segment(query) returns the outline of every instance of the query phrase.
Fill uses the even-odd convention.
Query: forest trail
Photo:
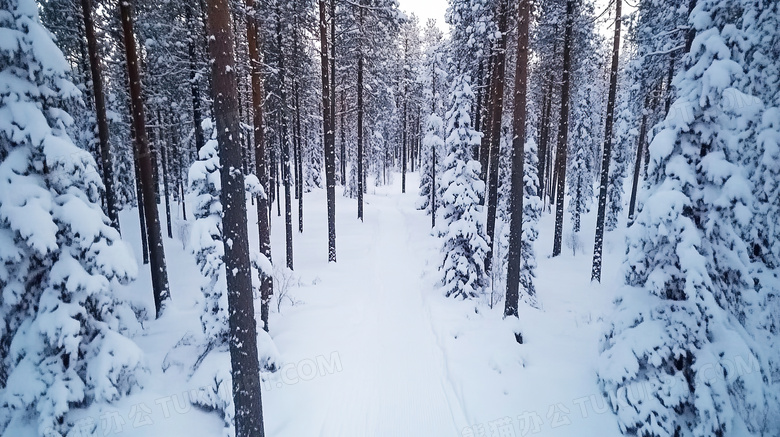
[[[305,304],[284,314],[276,341],[286,363],[303,363],[322,356],[339,360],[342,368],[328,375],[328,369],[317,379],[284,386],[280,391],[272,383],[268,392],[268,406],[289,402],[294,411],[300,411],[300,420],[292,420],[271,431],[271,435],[370,436],[458,436],[468,423],[447,375],[445,357],[434,333],[429,309],[422,295],[431,288],[424,279],[426,249],[431,243],[430,218],[414,208],[415,195],[390,193],[394,186],[367,197],[366,219],[364,223],[344,224],[345,229],[360,228],[359,235],[339,234],[339,261],[321,273],[315,296],[305,295]],[[308,325],[305,343],[287,344],[288,334],[293,325],[305,321]],[[301,341],[301,333],[296,335],[296,343]],[[341,222],[355,220],[344,217]],[[265,416],[274,417],[270,411]]]

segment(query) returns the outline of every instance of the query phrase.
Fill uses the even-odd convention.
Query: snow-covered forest
[[[448,0],[440,22],[422,19],[393,0],[0,0],[0,436],[461,437],[569,436],[574,437],[780,437],[780,2],[774,0]]]

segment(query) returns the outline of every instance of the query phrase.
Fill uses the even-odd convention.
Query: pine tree
[[[474,97],[466,77],[460,76],[454,80],[451,95],[451,108],[447,113],[447,130],[449,134],[445,142],[448,153],[442,164],[441,187],[441,205],[438,211],[436,230],[442,242],[441,254],[444,258],[439,268],[442,275],[441,284],[447,297],[474,298],[481,294],[489,281],[484,265],[489,247],[487,243],[485,231],[483,199],[484,183],[479,177],[479,162],[472,159],[472,149],[479,144],[481,134],[473,130],[470,113]]]
[[[728,99],[749,97],[743,92],[752,90],[744,83],[745,53],[757,42],[751,26],[758,9],[752,0],[699,0],[689,16],[694,29],[684,68],[673,81],[678,97],[650,146],[648,189],[634,224],[629,229],[625,289],[605,342],[598,376],[617,413],[622,432],[647,436],[776,435],[780,430],[777,416],[780,406],[777,385],[770,372],[777,370],[776,354],[754,338],[770,336],[771,323],[756,323],[757,309],[766,304],[774,286],[762,284],[760,270],[754,270],[745,238],[749,233],[755,196],[746,175],[750,169],[743,163],[744,156],[756,153],[757,145],[752,139],[754,123],[748,122],[763,111],[761,102],[745,106],[730,105]],[[756,371],[735,373],[726,360],[738,358],[744,362],[761,364]],[[634,397],[632,389],[645,386],[645,396]]]
[[[19,435],[19,427],[34,421],[39,435],[67,435],[73,424],[69,411],[97,403],[114,402],[138,386],[145,369],[143,353],[127,335],[139,327],[135,311],[116,287],[133,279],[138,271],[130,251],[101,209],[100,197],[104,188],[94,160],[89,153],[75,146],[64,130],[74,120],[61,108],[65,100],[79,97],[79,92],[68,78],[69,64],[40,22],[37,4],[31,0],[3,0],[0,4],[0,29],[3,35],[0,61],[0,167],[0,346],[0,435]]]

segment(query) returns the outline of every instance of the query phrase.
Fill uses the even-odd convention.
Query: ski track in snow
[[[457,436],[466,421],[458,400],[443,372],[446,366],[444,356],[437,342],[423,298],[425,287],[422,277],[424,267],[423,252],[415,250],[415,241],[430,239],[425,226],[409,226],[409,220],[429,221],[423,214],[411,218],[414,210],[410,196],[371,196],[365,223],[356,225],[366,228],[365,238],[339,246],[339,268],[350,272],[348,277],[333,278],[335,283],[324,280],[320,287],[341,289],[337,313],[323,318],[311,335],[310,341],[337,353],[343,366],[342,372],[324,377],[319,381],[330,386],[327,390],[315,390],[307,386],[305,404],[313,407],[314,411],[298,410],[300,419],[273,433],[280,436],[314,435],[331,436]],[[278,341],[279,350],[284,351],[284,335]],[[268,404],[272,405],[275,392],[270,390]],[[356,251],[342,248],[356,242]]]

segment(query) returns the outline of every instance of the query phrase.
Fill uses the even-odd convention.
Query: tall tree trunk
[[[507,286],[504,315],[518,317],[519,295],[519,282],[522,258],[521,254],[524,186],[524,145],[526,133],[526,96],[528,73],[528,52],[530,12],[530,0],[521,0],[518,8],[517,51],[514,90],[512,155],[511,189],[510,196],[510,224],[507,273]],[[515,333],[518,342],[522,344],[522,338],[519,333]]]
[[[431,227],[435,229],[436,221],[436,192],[437,188],[436,183],[436,172],[437,160],[436,147],[431,143],[431,157],[432,161],[431,166],[430,198],[431,212]],[[436,63],[432,61],[432,72],[431,70],[432,86],[431,115],[436,114],[437,107],[436,106]],[[476,117],[478,120],[479,116]]]
[[[284,187],[285,219],[286,253],[286,264],[289,269],[293,270],[293,241],[291,191],[291,170],[290,161],[289,126],[287,114],[285,109],[287,98],[285,80],[286,70],[285,70],[282,40],[281,14],[277,4],[277,16],[276,29],[277,43],[280,50],[279,57],[278,66],[280,81],[279,91],[280,95],[280,133],[282,160],[282,179]]]
[[[620,33],[621,27],[621,12],[622,0],[616,0],[616,17],[613,41],[613,46],[610,76],[610,84],[608,96],[602,162],[601,167],[600,190],[598,201],[597,219],[591,280],[601,281],[603,241],[607,196],[607,189],[609,178],[609,169],[611,157],[613,124],[614,120],[614,110],[616,94],[619,59]]]
[[[347,186],[346,163],[345,130],[345,114],[346,110],[345,103],[345,94],[342,89],[341,95],[340,118],[340,160],[341,182],[342,186]]]
[[[326,17],[326,0],[319,0],[319,18],[320,36],[321,60],[323,119],[324,151],[327,207],[328,225],[328,262],[336,262],[336,241],[335,218],[335,151],[333,121],[331,116],[333,103],[329,77],[328,50],[328,29]]]
[[[645,147],[647,119],[647,112],[650,110],[649,105],[649,95],[644,99],[644,104],[642,110],[642,118],[640,123],[640,127],[635,158],[633,179],[632,183],[632,187],[629,204],[628,217],[629,226],[633,222],[640,174],[643,151]]]
[[[296,168],[297,172],[295,177],[296,183],[296,189],[298,193],[298,224],[299,232],[303,233],[303,196],[304,192],[303,185],[303,169],[302,152],[303,144],[301,132],[301,122],[300,105],[299,86],[296,81],[295,88],[295,94],[296,122],[295,133],[296,147],[296,154],[294,158],[296,162]]]
[[[249,60],[251,71],[251,79],[253,114],[253,136],[255,152],[255,173],[263,188],[264,194],[257,197],[257,210],[259,245],[259,252],[265,256],[270,263],[271,253],[268,204],[270,192],[267,169],[263,115],[264,92],[263,88],[262,65],[260,57],[258,40],[259,30],[257,13],[254,0],[245,0],[247,12],[247,37]],[[273,278],[269,271],[261,275],[261,318],[264,330],[268,331],[268,320],[270,299],[273,293]]]
[[[552,103],[552,94],[553,80],[549,78],[548,83],[543,99],[541,122],[538,153],[538,174],[540,194],[541,199],[544,205],[545,201],[547,177],[546,173],[549,138],[549,128]]]
[[[190,67],[190,85],[191,101],[193,116],[193,121],[195,136],[196,152],[200,151],[204,144],[204,136],[201,123],[203,118],[201,108],[201,104],[199,82],[197,73],[198,69],[195,48],[195,43],[190,36],[188,39],[188,51]],[[186,18],[192,33],[196,32],[195,25],[196,21],[193,17],[192,10],[195,7],[190,4],[185,8]]]
[[[403,98],[402,143],[401,157],[402,173],[402,181],[401,183],[402,193],[405,193],[406,180],[408,136],[407,132],[408,112],[408,84],[407,69],[404,67],[403,80]],[[404,40],[404,64],[408,63],[409,42],[407,36]]]
[[[135,137],[135,145],[140,175],[141,186],[151,263],[151,275],[156,315],[158,319],[162,313],[164,302],[170,299],[170,295],[164,249],[155,194],[152,160],[146,131],[141,79],[135,37],[133,31],[132,0],[119,1],[130,88],[131,107]]]
[[[166,221],[166,227],[168,238],[173,238],[172,231],[172,226],[170,202],[169,186],[169,169],[170,169],[168,161],[169,157],[167,153],[167,144],[162,144],[162,141],[160,146],[163,178],[163,190],[165,203]],[[162,139],[162,128],[160,128],[160,135]],[[161,117],[159,121],[162,121]]]
[[[554,237],[554,242],[552,256],[561,255],[562,243],[564,201],[569,119],[569,102],[571,59],[571,50],[573,27],[574,0],[567,0],[566,7],[566,26],[564,40],[564,44],[560,118],[555,166],[555,193],[556,207]]]
[[[140,168],[138,160],[134,160],[136,191],[136,195],[138,207],[140,231],[141,242],[142,244],[142,258],[143,264],[149,264],[149,250],[144,204]]]
[[[481,114],[483,131],[483,135],[480,142],[479,148],[480,178],[487,183],[488,177],[489,157],[490,137],[492,123],[491,119],[493,112],[493,88],[495,84],[495,53],[491,53],[489,60],[489,65],[487,75],[486,93],[485,100],[485,105],[483,109],[483,114]]]
[[[105,188],[105,197],[106,211],[112,225],[115,229],[120,230],[119,218],[116,203],[116,195],[114,189],[114,179],[113,162],[109,139],[109,128],[107,119],[102,74],[102,70],[92,14],[91,0],[81,0],[84,28],[86,35],[94,98],[100,148],[101,165],[103,172],[103,181]]]
[[[364,187],[363,170],[363,115],[363,74],[364,62],[362,48],[359,49],[357,71],[357,215],[359,220],[363,221],[363,193]],[[361,27],[363,19],[363,10],[361,6],[359,11]]]
[[[263,437],[264,432],[259,363],[257,354],[256,333],[246,217],[246,206],[244,176],[241,170],[241,149],[234,51],[234,38],[230,17],[230,4],[228,0],[208,0],[209,47],[212,64],[214,110],[222,169],[221,174],[222,189],[224,261],[225,265],[228,295],[229,333],[229,346],[231,359],[233,399],[235,407],[235,437]]]
[[[487,194],[487,216],[486,231],[489,241],[489,249],[485,261],[485,272],[490,273],[492,266],[493,249],[495,244],[495,227],[497,207],[497,191],[500,160],[500,150],[501,128],[503,109],[503,100],[505,76],[505,62],[507,19],[507,5],[506,0],[500,0],[498,7],[498,30],[501,34],[495,55],[495,84],[492,90],[491,105],[492,113],[490,123],[490,137],[489,168]]]
[[[182,149],[180,141],[180,132],[176,131],[172,136],[172,139],[176,156],[176,186],[175,190],[177,193],[183,220],[187,220],[184,184],[183,169],[184,165]]]

